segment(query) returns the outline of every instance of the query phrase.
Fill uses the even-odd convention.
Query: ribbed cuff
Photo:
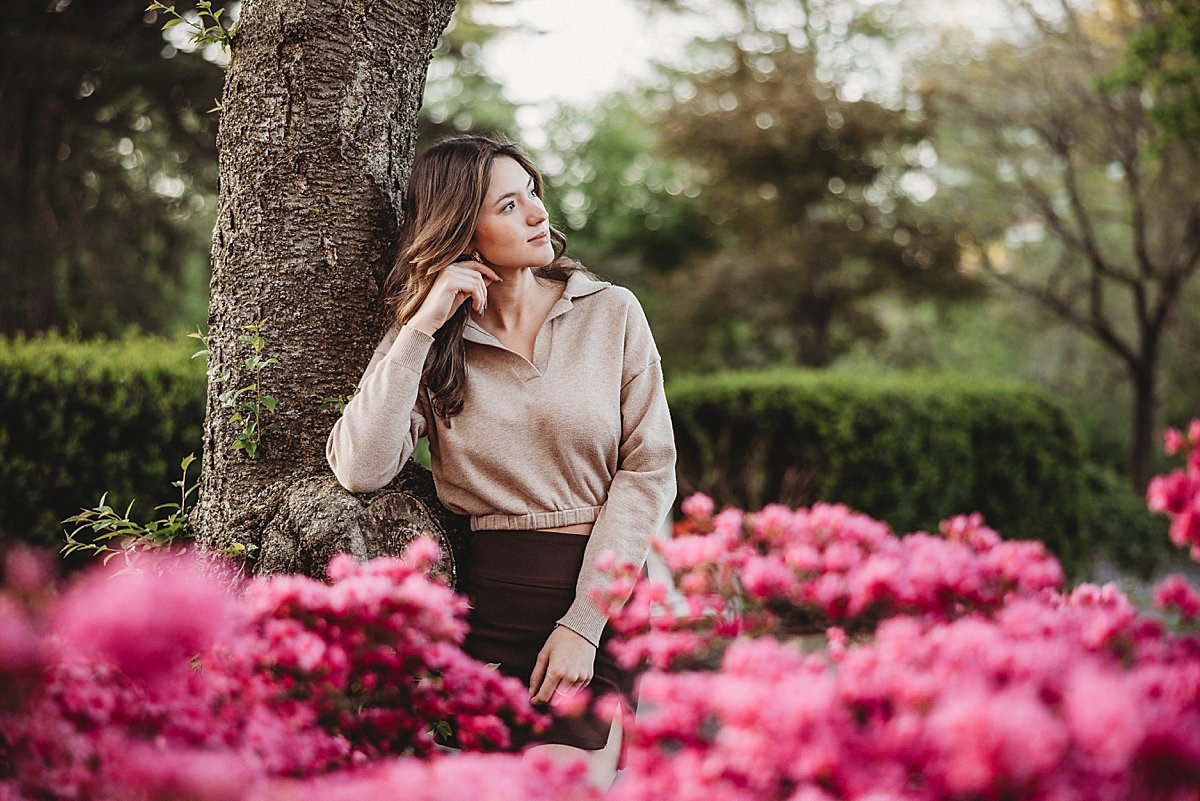
[[[432,336],[406,324],[402,326],[386,356],[387,360],[401,367],[409,369],[420,375],[422,375],[426,358],[434,340]]]
[[[586,598],[577,598],[564,616],[557,621],[558,625],[568,628],[582,636],[598,648],[603,630],[607,622],[607,616]]]

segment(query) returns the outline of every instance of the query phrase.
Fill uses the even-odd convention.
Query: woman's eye
[[[502,207],[502,212],[506,212],[511,210],[516,207],[514,201],[509,201]]]

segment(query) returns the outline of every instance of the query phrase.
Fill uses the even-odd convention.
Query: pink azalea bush
[[[627,636],[617,647],[619,656],[629,665],[644,662],[659,667],[711,659],[736,637],[767,634],[778,636],[818,632],[833,624],[859,633],[869,631],[882,619],[900,614],[921,616],[933,620],[949,620],[968,613],[991,613],[1011,598],[1061,586],[1063,575],[1058,561],[1037,541],[1003,541],[977,514],[961,516],[942,522],[939,536],[920,532],[897,538],[886,524],[839,505],[822,503],[794,510],[775,504],[749,515],[732,508],[715,514],[712,500],[697,494],[682,503],[688,517],[678,537],[654,544],[672,574],[678,598],[663,583],[634,583],[634,571],[609,563],[615,577],[609,595],[598,598],[612,606],[614,626]],[[632,591],[632,598],[621,608],[610,602]]]
[[[771,637],[738,640],[725,653],[718,671],[650,672],[641,681],[641,711],[630,732],[629,767],[611,794],[620,801],[768,799],[818,801],[838,799],[930,801],[957,799],[1192,799],[1200,789],[1200,647],[1195,640],[1168,638],[1160,626],[1142,618],[1114,588],[1083,587],[1068,597],[1049,592],[1014,599],[991,617],[973,614],[948,622],[902,616],[882,622],[871,641],[851,646],[835,661],[822,654],[811,655]]]
[[[1147,616],[1112,585],[1063,591],[1061,567],[1039,543],[1004,541],[975,514],[945,520],[938,531],[897,537],[880,522],[833,503],[794,510],[775,505],[749,515],[696,494],[684,501],[680,536],[658,547],[675,583],[652,583],[609,558],[612,587],[597,599],[614,605],[618,658],[651,667],[641,676],[639,716],[627,721],[627,770],[608,793],[589,786],[582,764],[562,764],[531,754],[471,752],[506,747],[510,726],[541,725],[522,686],[463,655],[465,601],[426,575],[437,551],[420,541],[401,559],[331,561],[328,584],[296,576],[253,579],[231,592],[231,578],[188,560],[133,575],[90,574],[58,591],[42,558],[23,550],[9,553],[0,601],[0,801],[44,799],[239,801],[330,799],[663,801],[1181,801],[1200,797],[1200,634],[1186,624],[1200,620],[1200,592],[1179,575],[1158,586],[1154,603],[1176,615]],[[1168,431],[1167,450],[1185,455],[1187,467],[1154,480],[1147,495],[1151,507],[1171,516],[1172,540],[1200,555],[1200,420],[1186,432]],[[465,750],[446,753],[436,742],[448,735]]]
[[[505,748],[510,725],[539,724],[524,686],[463,654],[465,600],[426,576],[437,549],[421,541],[401,559],[378,559],[362,566],[343,556],[330,563],[330,585],[297,576],[260,577],[238,594],[229,591],[229,578],[197,563],[178,561],[167,570],[114,576],[105,570],[87,575],[59,597],[31,588],[53,586],[44,577],[31,579],[30,557],[19,553],[8,561],[8,588],[0,597],[0,687],[17,688],[0,715],[0,798],[125,799],[152,786],[175,798],[174,786],[210,782],[196,797],[233,797],[274,777],[305,777],[351,769],[399,755],[430,756],[438,730],[451,731],[464,749]]]

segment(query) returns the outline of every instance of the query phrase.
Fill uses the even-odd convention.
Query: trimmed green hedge
[[[188,358],[197,349],[185,343],[143,338],[106,342],[78,342],[52,336],[26,340],[0,340],[0,538],[15,538],[52,546],[62,544],[62,519],[94,504],[106,490],[111,504],[121,510],[135,497],[134,518],[149,519],[156,504],[178,499],[178,491],[169,484],[179,478],[178,462],[191,451],[200,454],[205,397],[204,360]]]
[[[869,375],[793,370],[729,372],[671,380],[667,389],[677,437],[681,496],[703,490],[720,503],[755,509],[775,500],[794,507],[818,500],[838,501],[890,523],[896,531],[934,530],[939,520],[958,513],[981,511],[990,525],[1009,538],[1037,538],[1047,543],[1071,570],[1086,558],[1087,543],[1082,542],[1081,452],[1076,432],[1063,410],[1040,391],[1027,385],[958,375]]]

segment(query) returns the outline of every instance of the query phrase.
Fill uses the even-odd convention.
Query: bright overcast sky
[[[481,16],[510,30],[495,39],[486,52],[487,67],[505,88],[510,99],[519,103],[539,104],[549,101],[568,104],[584,104],[619,87],[631,85],[648,74],[650,60],[665,51],[677,52],[690,36],[677,21],[660,14],[649,15],[632,0],[518,0],[483,8]]]
[[[536,141],[540,124],[560,105],[586,105],[611,92],[640,83],[651,74],[654,60],[669,60],[681,53],[691,40],[731,27],[731,22],[693,14],[650,13],[645,0],[515,0],[482,7],[480,16],[507,29],[486,48],[483,61],[491,74],[501,83],[508,99],[525,106],[519,120],[527,135]],[[909,8],[921,26],[964,25],[985,36],[1001,33],[1008,25],[1008,15],[997,0],[915,0]]]

